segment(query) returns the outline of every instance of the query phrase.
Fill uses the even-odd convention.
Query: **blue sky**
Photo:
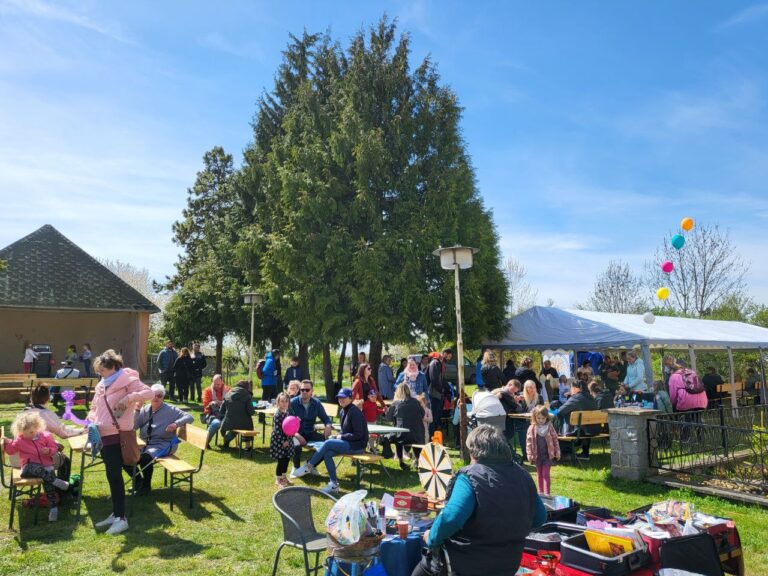
[[[414,64],[430,54],[465,108],[463,128],[484,201],[493,211],[504,255],[521,260],[542,304],[550,298],[564,308],[585,300],[598,274],[611,258],[623,258],[639,270],[667,233],[686,215],[729,229],[740,254],[752,263],[748,280],[752,297],[768,305],[768,4],[723,1],[635,2],[216,2],[44,2],[40,0],[0,0],[0,247],[49,222],[95,256],[123,260],[162,278],[171,271],[177,251],[171,240],[171,223],[179,218],[205,150],[219,144],[239,159],[251,136],[250,122],[258,95],[269,87],[290,33],[328,30],[342,43],[387,11],[412,38]]]

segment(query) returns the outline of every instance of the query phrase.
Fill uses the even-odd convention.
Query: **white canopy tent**
[[[740,322],[657,316],[652,324],[646,323],[642,315],[622,314],[535,306],[509,320],[507,336],[499,341],[482,343],[491,348],[505,350],[542,350],[550,348],[562,348],[568,350],[598,350],[640,347],[643,354],[647,381],[653,381],[650,358],[650,349],[684,349],[688,351],[695,369],[695,349],[724,349],[730,352],[734,349],[759,350],[762,363],[762,350],[768,347],[768,329]],[[731,381],[735,380],[731,360]],[[732,386],[732,401],[735,401],[735,393]]]

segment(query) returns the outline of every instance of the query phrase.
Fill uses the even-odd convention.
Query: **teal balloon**
[[[674,248],[678,250],[682,248],[683,247],[685,243],[685,239],[682,235],[678,234],[675,234],[671,239],[671,244]]]

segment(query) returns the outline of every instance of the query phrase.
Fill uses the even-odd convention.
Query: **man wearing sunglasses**
[[[302,380],[299,390],[299,396],[291,400],[289,412],[299,418],[301,422],[298,434],[306,443],[326,440],[332,433],[331,421],[320,401],[313,397],[313,383],[309,380]],[[301,445],[294,447],[293,466],[290,477],[296,478],[294,473],[301,465]],[[315,430],[315,424],[318,419],[326,426],[322,435]]]

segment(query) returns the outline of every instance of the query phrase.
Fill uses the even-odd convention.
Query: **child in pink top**
[[[58,446],[51,434],[45,430],[45,423],[36,411],[23,411],[18,416],[12,426],[12,432],[15,439],[2,438],[4,450],[10,455],[19,454],[22,466],[21,478],[40,478],[47,497],[49,509],[49,523],[58,520],[58,508],[56,504],[56,488],[64,491],[69,488],[69,484],[65,481],[55,477],[53,462],[54,455],[58,450]]]

